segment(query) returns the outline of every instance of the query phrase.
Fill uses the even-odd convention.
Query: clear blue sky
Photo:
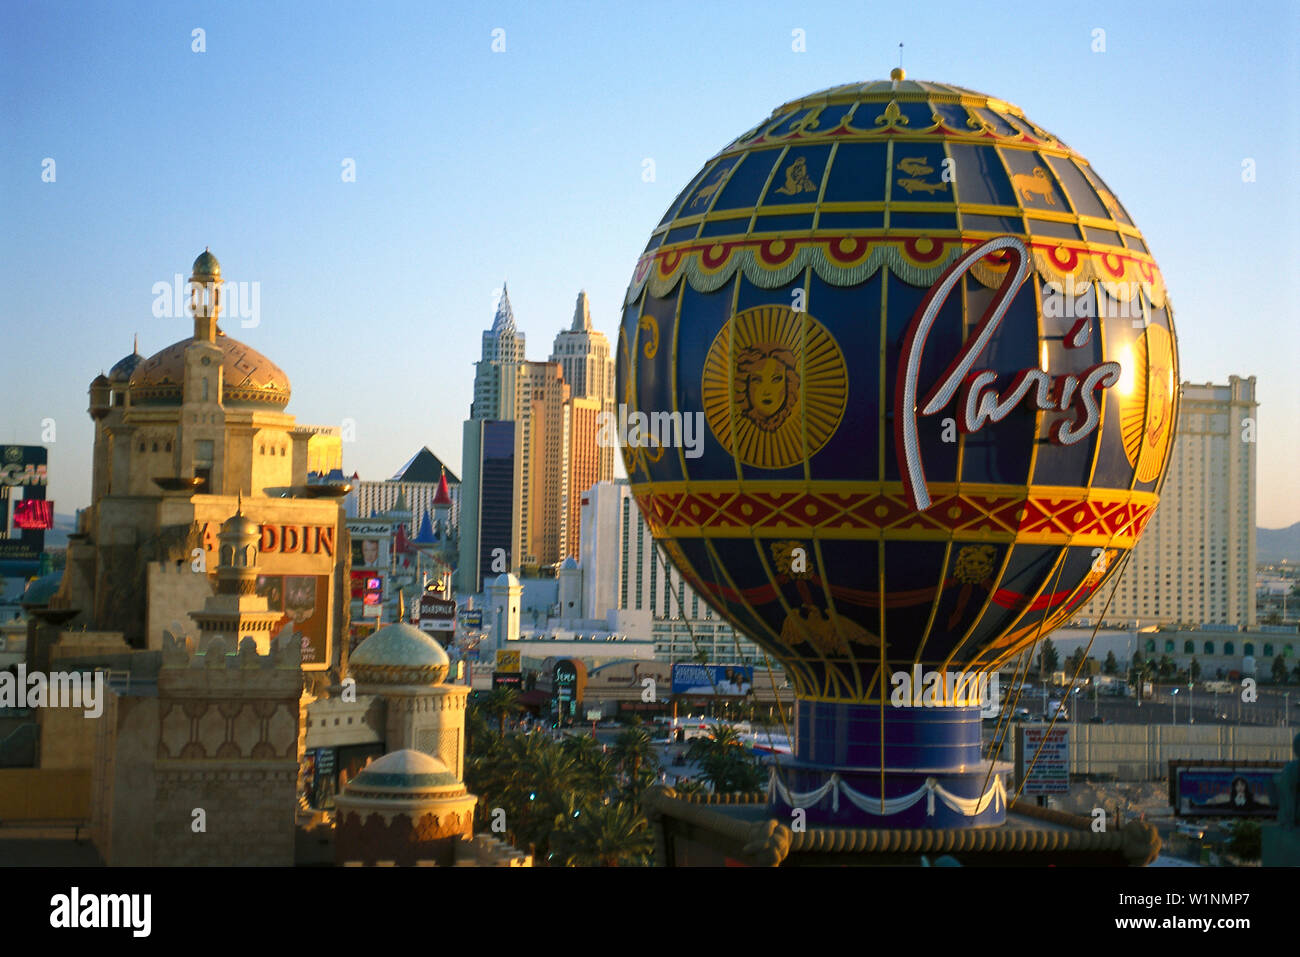
[[[956,83],[1007,99],[1088,157],[1132,213],[1164,271],[1175,307],[1185,380],[1222,382],[1232,373],[1259,377],[1259,524],[1274,527],[1300,521],[1300,338],[1297,327],[1300,4],[1155,4],[1134,12],[1127,3],[1028,7],[1004,4],[724,3],[29,4],[9,1],[0,12],[0,442],[40,443],[42,418],[55,419],[50,494],[61,513],[88,504],[92,424],[86,413],[88,381],[127,352],[136,331],[145,355],[190,334],[185,318],[153,318],[153,284],[184,272],[206,244],[220,259],[227,278],[261,283],[261,325],[228,330],[278,362],[293,381],[290,411],[306,424],[357,420],[357,441],[345,446],[345,468],[384,479],[423,444],[457,467],[482,329],[490,325],[493,290],[505,279],[531,358],[545,359],[581,288],[589,290],[596,325],[614,338],[622,296],[639,252],[673,196],[713,153],[789,98],[839,83],[887,77],[902,41],[908,76]],[[1257,182],[1242,183],[1241,162],[1255,159]],[[206,53],[191,52],[193,29],[205,29]],[[356,160],[356,183],[341,182],[344,159]],[[45,157],[56,160],[56,182],[40,180]],[[806,31],[806,53],[792,52],[792,30]],[[505,53],[491,52],[493,29],[505,29]],[[1106,52],[1092,53],[1094,28],[1105,29]],[[656,181],[642,181],[643,159],[655,160]]]

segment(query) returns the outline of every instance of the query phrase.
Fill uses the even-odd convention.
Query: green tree
[[[1280,654],[1273,659],[1271,673],[1272,681],[1277,684],[1285,684],[1287,681],[1288,671],[1284,657]]]
[[[1136,689],[1137,697],[1140,703],[1144,696],[1143,691],[1144,685],[1154,677],[1155,671],[1154,663],[1142,657],[1140,653],[1135,653],[1132,667],[1130,671],[1130,682]]]
[[[1067,660],[1067,665],[1068,675],[1072,677],[1077,672],[1081,671],[1085,657],[1085,653],[1083,647],[1079,645]]]
[[[1197,681],[1200,679],[1202,672],[1202,668],[1198,660],[1194,656],[1190,663],[1189,670],[1189,676],[1193,682]]]
[[[1119,667],[1117,659],[1113,651],[1108,652],[1103,664],[1103,673],[1108,676],[1118,675]]]
[[[1239,858],[1246,861],[1258,860],[1262,852],[1262,831],[1260,822],[1246,819],[1238,819],[1230,822],[1229,827],[1231,835],[1228,844],[1228,849]]]
[[[1161,657],[1158,668],[1159,675],[1163,679],[1172,678],[1176,672],[1176,667],[1172,659],[1169,655],[1166,654]]]
[[[1057,670],[1060,662],[1059,655],[1050,638],[1044,638],[1039,658],[1041,675],[1045,680],[1053,672]]]
[[[615,867],[628,864],[643,865],[648,863],[653,850],[653,837],[648,821],[635,806],[629,803],[610,803],[578,808],[578,814],[574,819],[577,825],[563,838],[562,847],[563,863],[572,866],[592,866]]]
[[[744,746],[735,730],[725,725],[718,725],[712,730],[709,736],[694,739],[687,751],[687,758],[700,764],[703,778],[710,783],[716,793],[745,792],[761,789],[763,782],[763,770],[755,754]]]
[[[518,700],[519,696],[518,692],[509,688],[497,688],[492,690],[483,698],[482,707],[487,714],[498,721],[499,736],[504,739],[505,733],[505,725],[507,718],[518,712],[521,707]]]
[[[641,728],[633,728],[619,734],[612,749],[612,754],[615,761],[625,774],[634,796],[639,796],[646,782],[641,770],[650,770],[652,781],[654,769],[658,767],[658,757],[649,734]]]

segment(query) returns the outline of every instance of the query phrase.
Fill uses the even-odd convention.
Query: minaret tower
[[[275,626],[283,617],[281,612],[270,610],[266,598],[256,594],[257,563],[260,535],[259,525],[242,514],[242,495],[239,495],[236,514],[223,523],[218,538],[219,559],[216,594],[206,600],[203,610],[190,613],[200,628],[199,651],[205,653],[209,644],[217,638],[224,639],[228,653],[235,652],[241,639],[252,636],[260,655],[269,654]]]
[[[207,248],[194,262],[190,279],[190,308],[193,314],[194,334],[192,342],[186,347],[182,402],[184,427],[181,431],[181,471],[206,480],[197,492],[208,494],[229,494],[225,477],[225,411],[222,400],[223,386],[224,335],[217,326],[222,304],[222,288],[221,267],[215,256]]]

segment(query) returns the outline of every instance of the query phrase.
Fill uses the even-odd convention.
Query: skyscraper
[[[462,485],[458,576],[458,588],[462,593],[478,594],[485,580],[517,567],[523,544],[523,530],[518,497],[523,486],[522,463],[522,431],[515,421],[471,419],[463,424],[463,450],[464,481]]]
[[[474,395],[470,415],[470,419],[488,419],[507,420],[516,418],[516,382],[519,364],[525,360],[525,335],[517,330],[514,315],[505,283],[491,328],[482,334],[481,358],[476,364]]]
[[[525,361],[518,365],[518,403],[515,417],[522,433],[523,464],[522,469],[523,491],[520,508],[524,531],[524,545],[521,563],[551,565],[561,561],[564,480],[567,467],[566,407],[569,399],[569,390],[559,363]]]
[[[580,565],[582,569],[582,618],[606,620],[612,630],[637,639],[653,639],[657,657],[686,662],[703,653],[712,664],[763,664],[763,653],[748,639],[734,630],[683,580],[661,546],[655,542],[625,479],[598,483],[581,496],[582,524]]]
[[[1134,551],[1104,618],[1109,623],[1219,623],[1255,627],[1256,415],[1255,378],[1230,377],[1227,385],[1184,383],[1170,466],[1157,510]],[[1080,611],[1084,618],[1100,618],[1112,588],[1109,584]]]
[[[551,360],[560,364],[570,391],[570,405],[566,412],[568,440],[563,479],[563,523],[561,549],[564,557],[577,557],[580,545],[581,496],[598,481],[612,481],[614,473],[614,446],[601,447],[597,442],[599,413],[614,411],[614,383],[615,367],[606,336],[592,327],[589,298],[584,289],[579,293],[570,327],[558,333],[554,341]]]

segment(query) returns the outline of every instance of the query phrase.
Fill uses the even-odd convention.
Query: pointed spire
[[[398,620],[402,623],[406,623],[406,617],[404,597],[404,593],[399,589],[398,593],[399,601],[399,611]]]
[[[435,507],[443,506],[450,507],[452,504],[449,493],[449,488],[444,467],[442,471],[438,487],[432,505]]]
[[[513,334],[516,330],[515,321],[508,294],[507,284],[503,281],[502,295],[498,303],[494,320],[491,330],[493,334],[498,335],[508,332]]]
[[[577,299],[573,321],[571,327],[572,332],[591,332],[592,328],[588,295],[584,289],[580,291]]]
[[[138,332],[133,335],[133,355],[139,355],[138,344]]]
[[[237,491],[237,507],[236,516],[242,517],[242,489]]]

